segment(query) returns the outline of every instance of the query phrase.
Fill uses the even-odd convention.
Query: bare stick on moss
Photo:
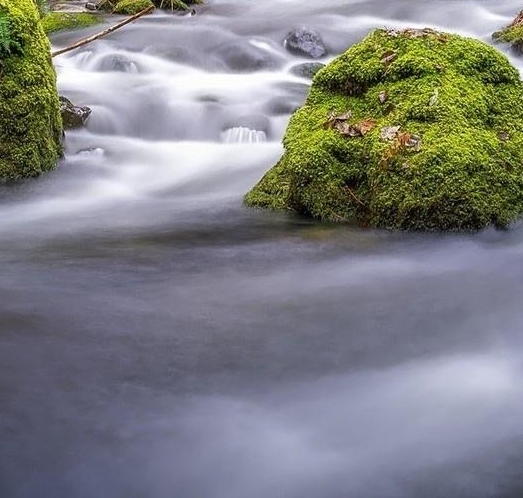
[[[79,41],[71,45],[53,52],[51,53],[52,57],[54,57],[73,50],[80,47],[85,45],[105,36],[126,25],[134,21],[140,17],[149,13],[155,9],[152,5],[138,13],[103,31],[99,33],[86,38]]]

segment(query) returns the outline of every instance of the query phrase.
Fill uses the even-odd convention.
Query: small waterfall
[[[256,130],[241,126],[230,128],[224,131],[221,136],[222,142],[227,143],[261,143],[267,141],[267,137],[265,132]]]

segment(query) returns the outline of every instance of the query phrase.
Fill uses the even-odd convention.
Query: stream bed
[[[0,490],[1,498],[139,498],[522,498],[523,486],[523,225],[473,234],[408,234],[324,224],[287,214],[247,209],[241,197],[282,154],[281,139],[292,110],[304,100],[310,81],[292,74],[291,67],[307,60],[288,53],[281,43],[290,29],[305,25],[320,32],[330,53],[320,61],[327,62],[375,27],[432,27],[490,41],[490,34],[510,21],[518,7],[513,0],[322,0],[273,0],[269,2],[210,0],[193,17],[157,12],[90,45],[55,59],[60,93],[94,110],[85,129],[67,132],[67,154],[56,170],[37,179],[0,189]],[[57,49],[101,27],[56,34],[51,40]],[[522,70],[523,60],[508,56]]]

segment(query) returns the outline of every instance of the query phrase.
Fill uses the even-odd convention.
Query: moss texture
[[[285,155],[244,198],[247,205],[292,211],[325,220],[354,222],[366,226],[416,230],[449,230],[478,229],[491,224],[504,227],[523,213],[523,87],[517,71],[500,52],[479,41],[425,29],[398,31],[377,30],[317,73],[305,105],[293,115],[284,138]]]
[[[190,5],[201,4],[203,3],[203,0],[153,0],[154,4],[158,7],[168,10],[188,10]]]
[[[62,125],[60,116],[55,74],[50,55],[50,45],[41,25],[39,13],[34,0],[0,0],[0,8],[9,15],[11,35],[16,42],[19,49],[10,54],[2,56],[0,60],[0,181],[4,181],[36,176],[54,167],[61,154]]]
[[[105,0],[101,5],[102,8],[113,13],[118,14],[132,15],[137,13],[152,5],[167,10],[188,10],[190,5],[197,4],[202,4],[204,0]]]
[[[44,31],[47,33],[55,32],[64,29],[73,29],[86,27],[98,24],[102,21],[100,18],[92,14],[80,12],[78,13],[51,12],[45,15],[42,20]]]
[[[120,0],[115,6],[112,13],[118,14],[133,15],[138,13],[149,7],[153,6],[153,3],[149,0]]]

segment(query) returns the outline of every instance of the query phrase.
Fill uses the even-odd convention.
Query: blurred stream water
[[[7,498],[45,497],[262,498],[521,498],[523,494],[523,227],[464,235],[398,234],[322,224],[284,214],[245,209],[242,196],[282,154],[280,142],[291,111],[305,98],[310,81],[293,75],[289,68],[305,60],[288,54],[281,44],[288,30],[305,24],[321,33],[329,50],[325,63],[375,27],[429,26],[489,40],[492,32],[508,22],[518,8],[513,0],[347,0],[246,2],[211,0],[193,17],[157,13],[88,46],[55,59],[61,93],[94,110],[86,129],[67,133],[67,156],[55,172],[0,192],[0,496]],[[54,35],[53,44],[59,47],[100,28]],[[523,59],[512,59],[521,70]]]

